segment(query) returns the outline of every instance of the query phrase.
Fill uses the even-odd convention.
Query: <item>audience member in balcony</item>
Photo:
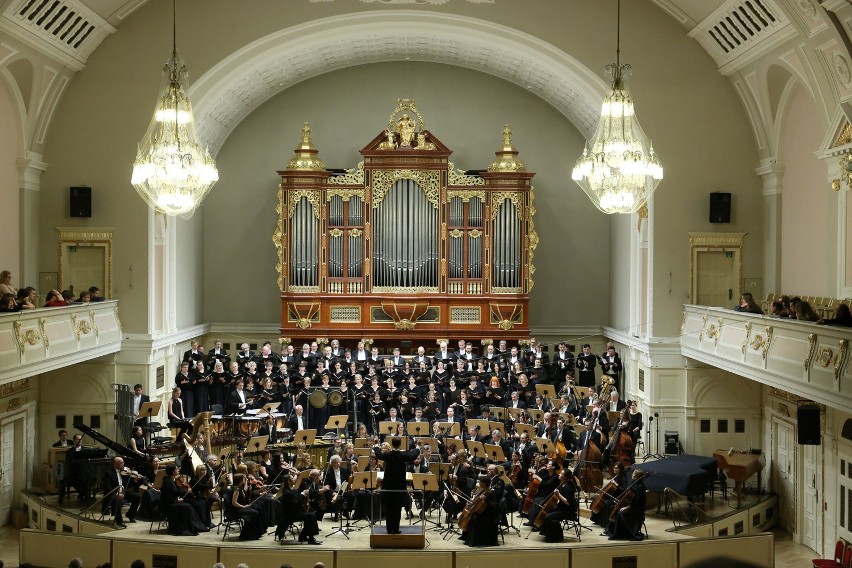
[[[820,319],[819,315],[815,312],[809,303],[805,301],[801,301],[796,304],[796,319],[803,321],[816,322]]]
[[[17,299],[18,306],[20,310],[37,308],[36,307],[35,303],[37,295],[37,291],[32,287],[26,287],[26,288],[18,290]]]
[[[73,291],[66,289],[61,292],[61,294],[63,298],[68,305],[72,304],[74,301]]]
[[[739,304],[733,308],[735,311],[762,315],[763,311],[756,303],[751,293],[746,292],[741,295]]]
[[[47,295],[46,302],[43,307],[59,307],[66,306],[67,303],[59,291],[55,290],[51,290]]]
[[[770,306],[770,315],[781,318],[787,318],[788,314],[783,302],[780,300],[774,300]]]
[[[18,305],[16,301],[15,295],[6,293],[0,297],[0,312],[15,312],[19,311]]]
[[[13,287],[11,282],[12,278],[11,272],[7,270],[3,270],[0,274],[0,294],[12,294],[13,296],[17,295],[17,289]]]
[[[830,319],[820,319],[815,323],[822,325],[831,325],[847,327],[852,327],[852,315],[849,307],[846,303],[842,303],[837,306],[834,315],[834,317]]]
[[[95,286],[89,287],[90,299],[91,302],[101,302],[106,299],[101,295],[101,292],[99,288]]]
[[[788,318],[793,319],[798,319],[796,309],[797,305],[803,300],[800,297],[796,296],[790,299],[786,302]],[[782,301],[784,301],[784,297],[782,297]]]
[[[78,298],[75,302],[76,303],[81,304],[86,303],[90,303],[91,301],[91,295],[89,291],[87,290],[82,290]]]

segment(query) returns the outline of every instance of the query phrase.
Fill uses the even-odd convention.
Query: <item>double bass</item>
[[[633,444],[632,438],[628,432],[623,429],[624,420],[629,404],[620,412],[618,423],[613,432],[612,437],[608,446],[609,452],[609,459],[608,470],[612,476],[614,473],[614,464],[620,462],[625,469],[632,464]]]
[[[603,485],[603,472],[600,467],[601,451],[591,439],[591,435],[597,427],[598,423],[598,418],[596,417],[591,429],[580,452],[578,454],[578,460],[574,472],[581,488],[584,492],[589,493],[596,491]]]

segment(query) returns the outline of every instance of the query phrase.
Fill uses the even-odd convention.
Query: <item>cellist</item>
[[[500,521],[500,514],[499,505],[505,489],[505,485],[498,473],[497,465],[489,464],[487,468],[487,474],[479,477],[483,493],[478,494],[471,502],[470,506],[474,506],[477,500],[482,499],[482,505],[477,512],[472,512],[465,529],[459,538],[470,546],[496,546],[498,542],[498,525]]]
[[[611,517],[611,522],[608,528],[609,540],[622,539],[634,541],[641,541],[644,537],[642,530],[645,518],[646,490],[643,480],[647,473],[639,470],[634,470],[632,476],[632,483],[621,496],[617,505],[618,509]]]
[[[538,488],[531,508],[526,512],[527,520],[523,526],[533,526],[536,518],[541,508],[559,484],[558,465],[554,460],[548,459],[545,471],[534,474],[532,480],[539,480]]]
[[[562,521],[566,519],[578,521],[577,498],[578,488],[572,472],[569,468],[563,468],[559,475],[559,486],[551,495],[557,499],[556,504],[546,515],[541,526],[540,531],[546,542],[553,543],[563,541]]]

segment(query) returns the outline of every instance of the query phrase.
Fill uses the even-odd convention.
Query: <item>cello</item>
[[[609,451],[609,460],[608,469],[611,475],[614,474],[614,464],[620,461],[625,469],[630,466],[632,462],[633,446],[633,440],[629,433],[623,429],[625,417],[629,404],[620,413],[618,423],[614,430],[612,438],[607,448]]]
[[[533,475],[528,484],[526,495],[521,512],[526,515],[530,512],[533,506],[535,497],[536,497],[541,480],[539,476],[536,476],[537,472],[541,470],[540,463],[541,459],[545,457],[540,455],[537,459],[536,466],[532,471]]]
[[[588,433],[582,449],[579,453],[576,467],[574,473],[582,490],[587,493],[591,493],[596,491],[603,485],[603,473],[600,466],[601,454],[600,450],[591,438],[598,424],[598,418],[596,417],[591,429]]]
[[[468,502],[458,517],[457,524],[458,528],[462,530],[467,530],[471,519],[474,514],[482,514],[487,508],[488,504],[487,499],[490,490],[486,485],[481,491]]]

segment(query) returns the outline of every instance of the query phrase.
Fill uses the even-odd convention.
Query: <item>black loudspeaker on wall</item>
[[[820,445],[821,441],[820,432],[820,409],[816,406],[800,406],[797,408],[798,430],[798,444],[803,445]]]
[[[730,223],[731,209],[731,193],[715,192],[710,193],[709,212],[709,223]]]
[[[70,187],[70,217],[85,217],[87,218],[92,216],[92,204],[91,187],[81,186],[76,187]]]

